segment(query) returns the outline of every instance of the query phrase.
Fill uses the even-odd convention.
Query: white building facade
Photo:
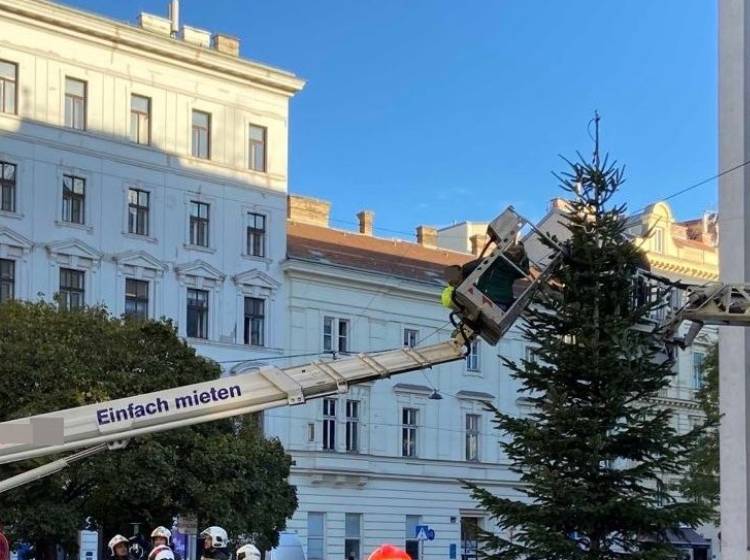
[[[516,390],[497,354],[517,360],[525,356],[525,345],[513,331],[495,348],[480,342],[467,360],[352,388],[347,394],[264,413],[265,433],[279,437],[295,460],[291,481],[297,488],[300,506],[288,526],[299,533],[309,560],[328,558],[363,558],[385,541],[404,547],[416,558],[476,558],[473,525],[492,526],[460,481],[474,481],[503,496],[514,496],[513,481],[483,401],[489,401],[506,411],[518,409]],[[291,197],[287,261],[284,266],[291,314],[287,326],[291,352],[303,355],[297,362],[311,361],[310,354],[353,353],[435,343],[451,336],[447,310],[440,305],[441,273],[445,265],[467,262],[473,255],[437,249],[429,236],[421,235],[421,244],[372,237],[372,213],[360,213],[361,233],[346,232],[328,227],[328,203]],[[413,528],[424,523],[435,531],[435,539],[418,546]]]
[[[285,343],[282,322],[285,310],[281,265],[286,253],[285,230],[289,99],[304,86],[294,75],[240,58],[237,39],[184,26],[171,38],[169,20],[142,13],[135,27],[41,0],[0,0],[0,263],[1,297],[32,300],[58,297],[64,306],[104,304],[115,315],[126,313],[173,319],[182,335],[203,354],[224,364],[226,370],[242,360],[280,354]]]

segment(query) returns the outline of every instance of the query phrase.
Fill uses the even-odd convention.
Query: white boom
[[[461,359],[465,356],[464,341],[453,340],[417,349],[406,348],[325,362],[319,362],[286,368],[264,367],[252,372],[167,390],[73,408],[0,424],[0,433],[11,432],[13,426],[33,424],[37,419],[56,420],[62,424],[63,432],[62,442],[53,445],[33,442],[0,444],[0,464],[38,457],[226,418],[260,411],[280,406],[302,404],[308,399],[347,391],[350,384],[362,383]]]

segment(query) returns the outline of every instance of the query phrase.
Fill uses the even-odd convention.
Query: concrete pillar
[[[721,560],[749,559],[750,529],[748,511],[748,435],[748,414],[750,399],[748,379],[750,351],[750,330],[738,327],[722,327],[720,331],[720,408],[723,415],[720,428],[721,458]],[[750,91],[750,6],[745,4],[745,0],[719,0],[719,170],[727,170],[750,159],[750,105],[746,101]],[[750,168],[744,167],[721,177],[719,183],[720,279],[723,283],[744,282],[750,278],[750,232],[745,225],[750,212]]]

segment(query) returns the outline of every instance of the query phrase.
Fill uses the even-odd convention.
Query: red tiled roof
[[[444,284],[443,271],[446,266],[465,263],[473,259],[473,255],[441,249],[433,249],[411,242],[378,238],[351,232],[289,221],[287,225],[287,252],[289,258],[315,262],[321,264],[344,267],[408,279],[418,282],[440,285]]]

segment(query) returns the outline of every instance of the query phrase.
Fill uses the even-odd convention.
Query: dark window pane
[[[84,279],[85,281],[84,272],[72,269],[60,268],[60,288],[59,290],[60,302],[63,308],[68,310],[72,310],[80,308],[84,306],[85,302]]]
[[[328,450],[335,450],[336,428],[336,399],[324,399],[323,404],[323,413],[324,417],[323,424],[323,449]]]
[[[128,232],[140,235],[149,235],[149,192],[137,189],[129,189],[128,196]]]
[[[4,162],[0,162],[0,210],[8,212],[16,212],[16,165]]]
[[[7,259],[0,259],[0,302],[11,300],[15,298],[15,261]]]
[[[265,257],[266,253],[265,249],[266,241],[266,225],[265,216],[259,214],[251,213],[248,215],[247,240],[247,254],[250,256],[261,257]]]
[[[131,279],[126,279],[125,308],[125,314],[129,316],[144,319],[148,318],[148,310],[149,302],[148,293],[149,283],[146,281]]]
[[[208,300],[209,292],[202,290],[188,289],[187,298],[187,337],[208,339]]]
[[[78,224],[84,224],[85,220],[84,212],[85,210],[85,180],[81,178],[67,175],[63,176],[63,221]]]
[[[246,297],[244,303],[244,343],[256,346],[265,346],[264,338],[265,328],[265,303],[264,299]]]
[[[190,204],[190,244],[198,246],[209,247],[209,204],[192,201]]]

